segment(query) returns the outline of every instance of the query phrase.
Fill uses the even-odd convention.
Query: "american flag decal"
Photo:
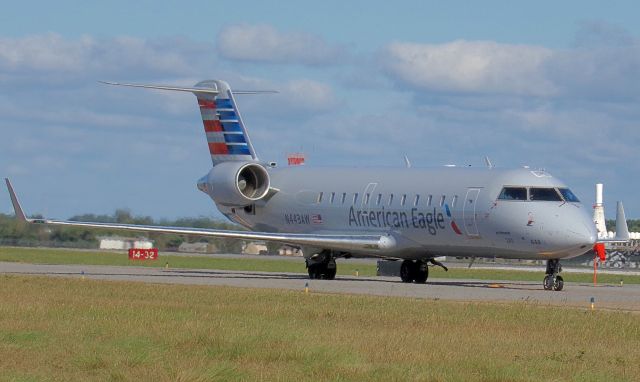
[[[320,214],[312,214],[310,219],[312,224],[322,224],[323,222],[322,218]]]

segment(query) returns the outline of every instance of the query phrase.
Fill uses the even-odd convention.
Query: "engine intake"
[[[262,166],[255,164],[247,164],[240,169],[237,174],[236,185],[239,191],[248,199],[252,201],[258,200],[265,196],[269,189],[269,176],[266,170]]]
[[[257,163],[237,162],[224,162],[214,166],[207,177],[207,181],[208,185],[207,190],[216,203],[235,206],[245,206],[250,204],[265,197],[269,190],[270,186],[270,179],[267,170],[261,165]]]

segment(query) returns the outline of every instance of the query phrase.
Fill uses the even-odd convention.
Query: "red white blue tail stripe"
[[[209,150],[213,164],[228,161],[247,161],[258,160],[255,154],[229,86],[226,82],[217,80],[199,82],[195,88],[212,88],[219,91],[216,95],[204,93],[196,93],[206,135]]]

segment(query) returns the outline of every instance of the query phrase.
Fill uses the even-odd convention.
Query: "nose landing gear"
[[[559,275],[562,269],[560,263],[558,259],[551,259],[547,261],[546,274],[544,278],[543,284],[544,290],[562,291],[564,283],[562,276]]]

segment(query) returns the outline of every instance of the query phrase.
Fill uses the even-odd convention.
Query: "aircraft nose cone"
[[[585,228],[584,233],[582,234],[584,242],[584,243],[590,246],[593,246],[597,240],[597,231],[595,225],[590,220],[589,222],[584,224]]]
[[[579,213],[574,215],[569,215],[570,218],[562,222],[559,231],[564,233],[561,238],[558,238],[557,244],[563,257],[569,258],[581,255],[592,249],[594,244],[597,240],[597,231],[593,222],[589,216],[580,210]]]
[[[573,227],[570,230],[570,235],[571,239],[569,240],[573,246],[585,251],[591,249],[597,240],[597,232],[594,224],[590,221],[582,223],[580,227]]]

